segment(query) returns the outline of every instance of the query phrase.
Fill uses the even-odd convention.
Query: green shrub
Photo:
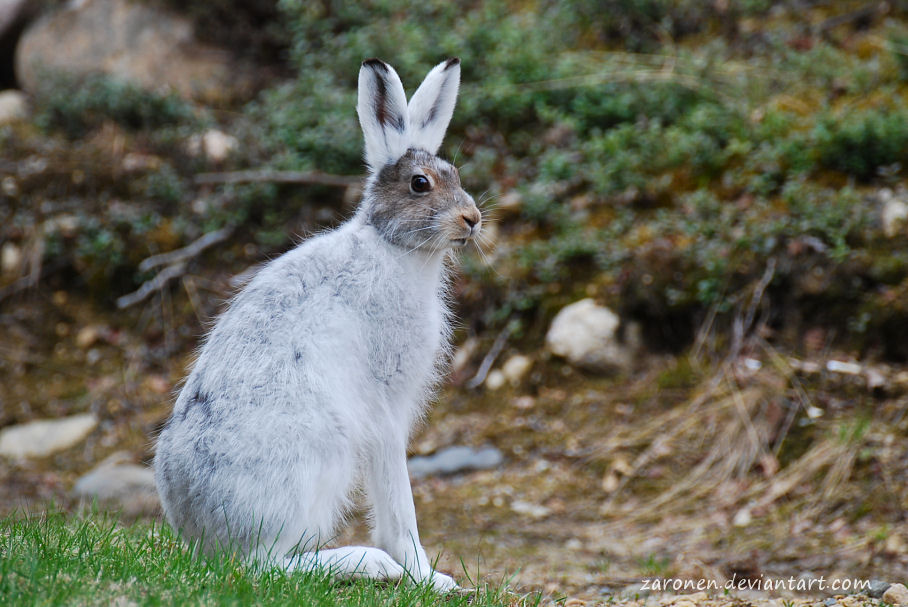
[[[873,109],[822,116],[812,132],[820,164],[826,168],[843,172],[866,181],[872,179],[883,166],[908,162],[908,111],[901,109]]]
[[[64,75],[53,75],[45,78],[36,94],[37,115],[36,119],[39,125],[48,130],[61,130],[69,137],[75,139],[98,127],[106,120],[110,120],[129,130],[142,130],[189,122],[195,118],[192,108],[174,93],[164,95],[150,92],[130,83],[105,76],[98,76],[78,79]]]

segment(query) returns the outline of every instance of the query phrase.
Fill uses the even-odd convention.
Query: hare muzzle
[[[468,208],[460,210],[457,220],[458,227],[463,236],[459,238],[453,238],[452,243],[456,246],[460,247],[465,246],[467,242],[475,237],[480,232],[481,226],[481,214],[471,199]]]

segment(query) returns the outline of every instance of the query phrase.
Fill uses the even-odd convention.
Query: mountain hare
[[[204,550],[230,546],[253,560],[280,563],[291,569],[324,567],[339,576],[395,580],[406,577],[444,591],[457,587],[452,578],[433,570],[420,542],[406,460],[407,439],[423,412],[449,345],[449,312],[446,306],[446,257],[450,250],[465,246],[480,231],[481,215],[470,195],[462,189],[456,167],[435,156],[453,114],[460,77],[460,62],[455,57],[433,68],[408,103],[398,74],[377,58],[364,61],[359,74],[357,111],[364,134],[369,175],[361,204],[353,218],[335,230],[316,236],[265,266],[234,299],[209,335],[159,437],[154,465],[156,482],[167,520]],[[371,505],[374,547],[322,548],[345,517],[355,488],[362,487]]]

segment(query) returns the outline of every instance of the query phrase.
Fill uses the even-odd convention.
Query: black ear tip
[[[374,69],[380,69],[383,71],[387,71],[388,67],[386,63],[377,58],[369,58],[362,62],[362,67],[368,67]]]
[[[446,70],[454,66],[456,66],[460,64],[460,58],[456,57],[454,57],[447,60],[444,69]]]

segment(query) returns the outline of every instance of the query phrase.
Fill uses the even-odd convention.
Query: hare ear
[[[377,59],[369,59],[363,62],[359,75],[357,111],[365,140],[365,159],[372,172],[377,172],[387,164],[395,162],[407,152],[407,135],[409,124],[406,97],[400,78],[392,67]]]
[[[433,68],[411,98],[408,108],[411,126],[410,146],[424,149],[433,154],[438,151],[454,111],[460,80],[460,59],[451,58]]]

